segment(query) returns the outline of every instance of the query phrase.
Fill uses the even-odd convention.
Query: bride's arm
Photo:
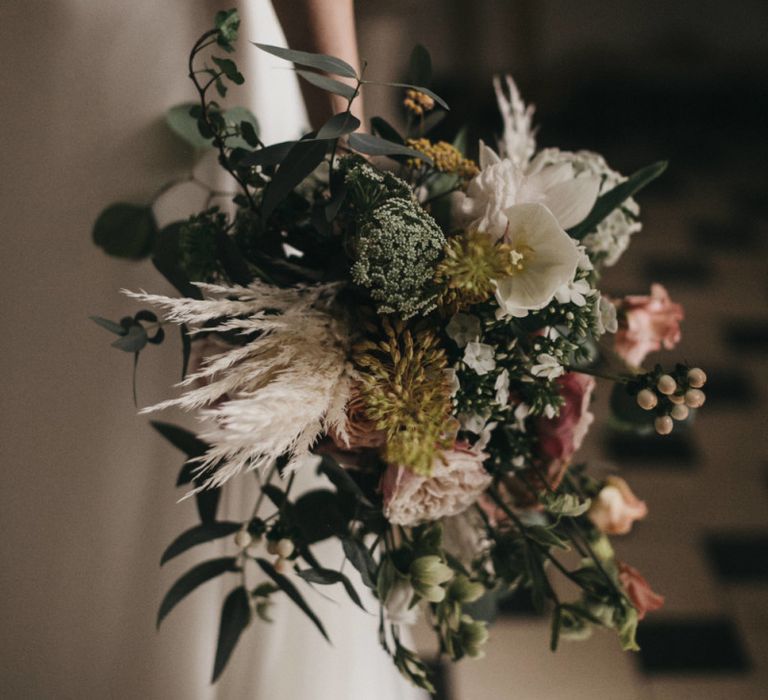
[[[359,70],[359,60],[355,28],[353,0],[274,0],[274,7],[290,48],[336,56],[346,61]],[[300,81],[312,127],[318,129],[331,115],[346,110],[347,102],[343,97],[329,94]],[[352,112],[363,121],[363,99],[359,97],[354,102]],[[334,76],[340,80],[354,84],[351,80]]]

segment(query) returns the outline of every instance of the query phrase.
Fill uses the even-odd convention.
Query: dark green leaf
[[[339,95],[348,100],[352,100],[356,95],[356,91],[355,87],[315,72],[297,69],[296,73],[309,83],[327,92]]]
[[[595,229],[609,214],[659,176],[666,170],[668,163],[664,161],[660,161],[637,171],[627,179],[599,197],[587,217],[579,224],[567,231],[574,238],[579,240]]]
[[[557,649],[560,635],[560,631],[562,620],[562,609],[560,605],[556,605],[553,615],[551,628],[550,649],[554,653]]]
[[[336,217],[347,195],[347,187],[342,183],[335,188],[335,189],[330,200],[326,206],[324,211],[325,221],[328,223],[332,222]]]
[[[375,82],[363,81],[367,84],[371,84],[392,87],[397,87],[407,89],[412,89],[427,95],[445,109],[450,110],[448,104],[438,95],[426,87],[406,83],[388,82]]]
[[[371,128],[376,134],[389,141],[403,146],[405,143],[404,139],[394,127],[381,117],[373,117],[371,120]]]
[[[226,139],[226,146],[233,149],[238,148],[249,149],[255,147],[258,143],[259,124],[257,118],[251,111],[243,107],[238,106],[225,110],[224,115],[227,124],[240,129],[241,136],[231,136]],[[244,124],[249,134],[249,138],[247,138],[243,129]]]
[[[120,203],[110,206],[100,213],[94,225],[93,232],[93,239],[94,243],[104,249],[107,254],[118,257],[133,259],[141,259],[150,254],[157,234],[157,228],[151,207]]]
[[[238,572],[239,568],[235,557],[225,557],[204,562],[195,566],[180,578],[174,584],[163,599],[158,613],[157,626],[159,626],[163,620],[179,602],[198,587],[204,583],[226,572]]]
[[[222,77],[217,77],[214,82],[215,88],[220,97],[224,98],[227,94],[228,88],[221,78]]]
[[[244,77],[238,70],[235,62],[230,59],[224,59],[212,56],[211,59],[225,75],[229,79],[234,83],[240,85],[244,83]]]
[[[445,111],[433,111],[425,116],[420,123],[421,131],[422,134],[427,134],[441,122],[444,120],[447,115]]]
[[[374,135],[359,133],[354,133],[349,135],[349,147],[361,153],[372,155],[383,155],[387,156],[398,155],[402,155],[421,159],[431,165],[433,161],[424,154],[416,150],[381,138]]]
[[[147,333],[141,325],[137,323],[131,326],[126,334],[114,341],[111,346],[129,353],[137,353],[146,346],[148,339]]]
[[[253,42],[259,48],[266,52],[293,63],[333,74],[351,78],[357,78],[357,73],[351,65],[341,59],[323,54],[319,54],[293,50],[275,46]]]
[[[317,140],[330,139],[334,139],[355,131],[359,128],[360,122],[356,117],[347,112],[343,112],[332,116],[320,129],[315,137]]]
[[[225,273],[231,282],[239,285],[246,286],[252,282],[254,277],[243,254],[234,239],[225,232],[221,230],[216,230],[216,240],[219,259]]]
[[[350,562],[360,574],[364,585],[372,589],[376,588],[376,564],[372,556],[366,546],[361,541],[351,537],[343,537],[341,540],[345,555]]]
[[[174,106],[167,111],[165,119],[167,124],[174,133],[190,145],[197,149],[204,149],[212,147],[212,143],[210,138],[204,138],[200,133],[198,126],[198,120],[200,116],[197,112],[194,117],[189,111],[195,108],[199,108],[199,104],[185,103]]]
[[[187,455],[188,459],[203,456],[208,449],[209,445],[204,442],[191,432],[179,426],[168,423],[157,421],[150,421],[151,426],[156,430],[175,447]]]
[[[199,288],[191,284],[186,274],[179,263],[181,255],[179,244],[180,233],[186,222],[178,221],[170,224],[161,229],[157,236],[152,261],[153,265],[166,279],[172,285],[184,296],[196,299],[202,299],[202,294]]]
[[[277,572],[273,565],[269,561],[257,557],[256,561],[263,570],[309,618],[314,624],[326,640],[330,641],[326,631],[320,620],[307,604],[299,591],[289,579]]]
[[[422,44],[416,44],[413,49],[410,58],[408,74],[409,81],[415,84],[424,85],[431,83],[432,77],[432,66],[431,57],[427,49]]]
[[[468,144],[468,130],[466,126],[462,126],[459,130],[452,142],[452,144],[461,154],[466,156]]]
[[[117,335],[122,336],[126,334],[127,330],[120,324],[98,316],[90,316],[89,318],[100,326]]]
[[[254,125],[248,121],[240,121],[240,129],[243,140],[251,147],[254,148],[258,145],[258,136]]]
[[[214,684],[223,671],[242,633],[250,622],[251,611],[248,593],[244,587],[240,586],[231,591],[225,600],[222,610],[212,681]]]
[[[307,582],[323,585],[331,585],[337,583],[341,583],[352,601],[365,612],[367,612],[363,605],[358,593],[351,581],[342,573],[335,570],[320,568],[315,568],[297,571],[297,574]]]
[[[161,566],[168,561],[196,545],[212,541],[227,536],[236,532],[241,528],[241,523],[224,521],[200,524],[180,534],[166,549],[161,558]]]
[[[326,455],[322,458],[317,470],[326,475],[329,479],[339,491],[351,494],[358,501],[369,507],[373,507],[359,486],[344,468],[339,465],[333,458]]]
[[[284,159],[264,193],[261,215],[262,221],[266,221],[279,203],[317,167],[324,159],[327,147],[327,141],[300,141],[295,143]]]
[[[526,531],[529,537],[545,548],[556,547],[565,550],[570,549],[565,541],[550,529],[540,526],[530,526]]]
[[[240,19],[236,9],[217,12],[214,19],[215,23],[215,27],[220,31],[216,41],[223,47],[230,51],[232,50],[232,43],[236,41],[240,23]]]
[[[270,145],[255,151],[241,158],[238,163],[239,166],[271,166],[280,164],[297,142],[295,141],[287,141]]]
[[[301,530],[306,543],[311,544],[341,533],[345,529],[347,521],[339,510],[338,498],[336,494],[330,490],[316,489],[305,493],[293,503],[293,513],[297,525]]]

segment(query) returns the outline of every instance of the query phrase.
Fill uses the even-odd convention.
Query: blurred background
[[[639,654],[623,654],[610,633],[548,652],[548,625],[521,595],[507,602],[493,629],[486,659],[440,670],[440,698],[454,700],[764,698],[768,684],[768,441],[766,427],[768,363],[768,198],[768,4],[763,1],[561,0],[358,0],[359,51],[376,79],[404,78],[412,45],[423,42],[433,55],[434,88],[453,107],[437,135],[449,138],[462,126],[492,143],[501,128],[490,81],[494,74],[513,73],[526,101],[535,104],[539,146],[596,150],[624,174],[656,160],[669,159],[669,170],[639,196],[644,226],[628,253],[604,278],[609,294],[647,293],[651,282],[660,281],[686,310],[682,344],[665,359],[686,358],[707,369],[708,402],[692,432],[677,431],[667,438],[632,439],[605,429],[605,395],[596,404],[598,419],[582,455],[607,471],[616,466],[651,510],[648,519],[615,543],[622,558],[639,568],[667,603],[641,625]],[[207,685],[213,640],[187,637],[208,604],[218,610],[222,591],[206,590],[158,635],[153,630],[154,607],[174,575],[156,573],[162,547],[194,520],[190,503],[179,504],[171,486],[179,459],[135,412],[130,395],[130,364],[85,317],[92,313],[118,318],[127,307],[117,287],[163,289],[152,267],[108,259],[89,241],[91,224],[104,204],[117,200],[140,201],[190,163],[161,121],[165,109],[191,97],[183,78],[185,53],[191,41],[209,26],[211,12],[232,2],[8,1],[0,6],[3,174],[0,201],[3,228],[2,325],[1,460],[5,473],[0,514],[1,695],[11,698],[190,698]],[[165,396],[179,368],[170,348],[142,365],[139,389],[144,406]],[[397,93],[379,88],[365,94],[367,114],[402,120]],[[178,667],[189,669],[180,685]]]

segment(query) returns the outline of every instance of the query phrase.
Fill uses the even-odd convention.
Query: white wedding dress
[[[271,611],[275,624],[256,622],[244,633],[219,684],[210,685],[222,601],[238,578],[207,583],[183,601],[156,632],[154,622],[160,599],[177,578],[199,561],[221,555],[226,543],[205,544],[159,568],[160,554],[173,538],[198,522],[192,501],[176,502],[180,494],[173,486],[181,455],[152,431],[145,416],[136,416],[130,389],[131,358],[109,347],[110,336],[86,318],[91,313],[115,319],[138,308],[118,292],[121,287],[173,293],[150,264],[111,260],[90,241],[90,229],[99,211],[114,201],[145,202],[161,184],[188,171],[189,155],[161,122],[165,109],[192,98],[186,75],[186,55],[194,39],[211,26],[213,13],[235,2],[190,3],[183,0],[39,0],[4,0],[0,5],[0,90],[4,97],[0,150],[3,154],[2,208],[4,273],[1,279],[4,374],[0,460],[6,471],[0,521],[2,532],[0,683],[3,697],[78,700],[384,700],[418,697],[377,646],[377,616],[362,613],[333,588],[323,589],[337,604],[305,589],[306,599],[326,624],[333,644],[328,644],[290,601],[282,600]],[[282,42],[268,0],[241,2],[243,21],[238,59],[248,83],[231,98],[256,112],[268,143],[300,134],[304,114],[289,66],[253,48],[248,41]],[[148,350],[139,362],[139,404],[147,406],[171,395],[181,359],[177,339],[170,334],[166,345]],[[246,518],[253,502],[242,487],[254,485],[252,475],[229,485],[220,517]],[[341,551],[323,544],[316,553],[330,567],[341,565]],[[318,483],[310,471],[299,474],[303,489]],[[181,203],[164,200],[164,217]],[[184,418],[169,414],[161,419],[176,422]]]

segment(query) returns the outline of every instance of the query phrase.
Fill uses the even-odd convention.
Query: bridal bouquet
[[[178,480],[196,500],[201,523],[178,536],[162,556],[163,563],[201,544],[228,536],[232,553],[198,564],[178,580],[162,601],[157,624],[189,593],[213,577],[232,576],[233,588],[224,602],[213,679],[218,679],[243,630],[258,617],[268,620],[270,601],[284,594],[326,635],[311,606],[311,587],[341,585],[354,604],[379,616],[379,640],[402,674],[421,687],[432,688],[426,665],[403,641],[402,628],[421,616],[435,633],[440,653],[454,660],[480,656],[488,636],[483,608],[517,588],[528,589],[535,607],[552,613],[552,650],[561,638],[583,638],[599,627],[615,630],[623,648],[634,650],[637,622],[663,602],[635,568],[616,558],[608,536],[625,534],[648,511],[623,479],[613,475],[596,478],[574,458],[594,418],[589,408],[597,377],[612,383],[613,426],[666,435],[705,401],[703,370],[683,364],[642,368],[647,353],[677,344],[682,310],[658,284],[649,295],[610,299],[599,291],[600,271],[616,263],[641,227],[635,194],[664,170],[663,162],[623,177],[594,152],[536,148],[532,116],[510,77],[493,83],[505,129],[497,143],[466,146],[462,134],[452,143],[429,138],[448,106],[430,88],[430,56],[419,46],[410,59],[413,84],[386,83],[402,92],[405,131],[374,117],[366,133],[348,108],[297,141],[264,145],[254,116],[242,108],[226,109],[217,101],[244,78],[230,57],[239,24],[235,11],[222,12],[191,50],[188,70],[199,100],[168,113],[171,127],[200,149],[213,148],[236,193],[225,202],[213,191],[207,209],[159,230],[150,205],[114,204],[95,222],[94,241],[112,255],[151,259],[179,296],[125,292],[150,307],[119,321],[93,319],[117,337],[112,345],[134,355],[163,340],[170,325],[179,326],[184,353],[180,394],[144,412],[176,407],[195,413],[200,425],[197,434],[161,421],[152,425],[187,456]],[[258,48],[292,63],[301,79],[353,102],[363,87],[380,85],[338,58],[262,45]],[[258,482],[258,500],[242,523],[216,517],[222,487],[240,489],[246,472]],[[329,538],[337,540],[349,566],[318,560],[312,546]],[[297,494],[292,487],[297,470],[315,470],[317,488]]]

